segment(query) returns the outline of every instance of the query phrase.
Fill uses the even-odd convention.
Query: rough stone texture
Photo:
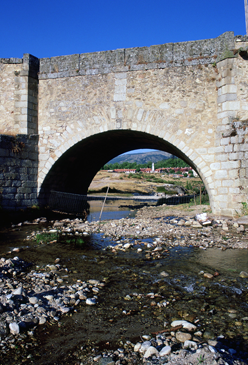
[[[115,156],[128,150],[136,148],[155,148],[167,151],[185,159],[200,174],[208,191],[213,212],[217,214],[232,215],[241,210],[241,202],[247,201],[247,192],[248,165],[246,159],[248,153],[247,132],[248,108],[246,84],[248,76],[247,67],[247,58],[248,38],[243,36],[234,37],[233,32],[228,32],[215,39],[159,45],[155,46],[48,58],[38,60],[30,55],[24,55],[22,64],[0,59],[0,78],[9,75],[10,90],[7,97],[9,110],[13,109],[13,96],[15,100],[14,107],[14,117],[5,117],[6,109],[0,109],[0,126],[4,125],[3,132],[8,133],[12,128],[19,133],[30,134],[39,133],[39,151],[38,184],[40,191],[40,199],[46,200],[50,189],[80,193],[85,193],[94,175],[102,165]],[[14,78],[14,68],[19,67],[21,73]],[[5,98],[5,86],[0,89],[0,97]]]
[[[15,88],[16,76],[20,71],[22,67],[22,60],[19,61],[19,63],[2,63],[0,59],[0,133],[13,134],[15,129],[14,114],[15,116]]]
[[[2,208],[11,210],[22,209],[32,205],[37,204],[37,184],[38,162],[38,136],[34,136],[18,135],[15,137],[3,135],[0,135],[0,205]]]
[[[69,55],[50,58],[44,58],[40,60],[40,72],[39,79],[48,79],[90,75],[107,74],[111,73],[165,68],[178,66],[179,67],[183,66],[207,64],[212,63],[225,57],[225,51],[234,49],[234,37],[232,32],[227,32],[214,39],[175,43],[170,43],[148,47],[144,47],[125,49],[119,49],[111,51]]]

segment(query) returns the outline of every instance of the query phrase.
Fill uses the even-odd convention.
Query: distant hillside
[[[127,162],[131,163],[135,162],[138,164],[145,164],[149,162],[153,162],[155,163],[159,161],[167,159],[172,158],[172,155],[168,153],[160,151],[156,151],[152,152],[128,154],[127,154],[119,156],[109,161],[108,164],[119,163]]]

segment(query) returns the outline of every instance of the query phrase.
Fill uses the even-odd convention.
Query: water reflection
[[[103,200],[90,200],[89,202],[90,208],[90,212],[87,218],[88,222],[98,221],[100,216],[101,211],[103,207],[101,218],[101,220],[105,220],[118,219],[130,217],[130,214],[133,210],[138,209],[146,205],[154,205],[154,203],[141,203],[134,200],[127,200],[126,201],[124,197],[123,200],[107,200],[103,206]]]
[[[239,249],[232,250],[234,249],[229,249],[224,251],[220,249],[214,248],[210,248],[206,250],[198,250],[197,255],[195,258],[200,265],[206,266],[212,269],[217,270],[224,272],[230,272],[239,274],[242,271],[248,271],[248,250],[244,249],[237,250]]]

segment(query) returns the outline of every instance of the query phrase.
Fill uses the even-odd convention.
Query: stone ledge
[[[235,44],[233,32],[227,32],[216,38],[189,42],[171,43],[146,47],[124,49],[120,49],[109,51],[79,54],[40,59],[40,69],[39,80],[76,76],[104,74],[112,72],[119,72],[143,70],[154,69],[161,69],[169,67],[194,66],[215,63],[217,59],[221,57],[226,49],[233,49]]]

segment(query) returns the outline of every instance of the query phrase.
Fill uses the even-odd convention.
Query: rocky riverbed
[[[195,271],[189,279],[183,270],[174,273],[165,261],[170,259],[178,251],[199,249],[204,253],[217,248],[220,252],[238,249],[246,252],[248,245],[246,219],[241,220],[211,217],[206,225],[199,223],[195,218],[195,212],[183,212],[178,217],[173,217],[161,207],[145,207],[139,211],[134,219],[126,219],[98,222],[84,222],[80,219],[55,221],[47,227],[30,233],[26,238],[26,243],[37,240],[37,236],[42,234],[45,239],[38,242],[37,249],[48,244],[51,248],[60,242],[70,239],[86,239],[96,234],[108,242],[102,246],[97,265],[105,265],[104,275],[82,280],[80,273],[66,266],[63,258],[58,257],[51,263],[35,268],[20,257],[30,250],[30,245],[14,248],[0,260],[0,302],[1,360],[8,364],[12,355],[16,357],[15,363],[55,364],[99,364],[103,365],[136,364],[247,364],[248,352],[248,273],[244,266],[234,278],[228,278],[217,268],[200,269],[196,263]],[[101,343],[90,340],[91,333],[87,334],[88,340],[65,353],[59,361],[48,355],[42,356],[42,343],[35,333],[41,333],[43,327],[47,334],[50,327],[60,329],[64,318],[75,317],[85,310],[93,315],[91,319],[91,327],[102,325]],[[124,327],[116,329],[115,345],[111,345],[109,332],[118,324]],[[117,300],[111,290],[115,283],[122,296]],[[118,288],[118,281],[121,276],[128,278],[128,282],[122,282],[123,288]],[[109,310],[103,322],[99,320],[107,305]],[[228,306],[222,298],[223,294],[229,298]],[[129,265],[132,260],[134,263],[131,270]],[[73,284],[69,281],[73,272]],[[75,332],[78,327],[75,320]]]
[[[222,249],[233,248],[237,248],[248,249],[248,227],[248,219],[233,219],[221,218],[217,219],[210,216],[206,223],[201,223],[196,220],[194,215],[190,214],[182,214],[176,217],[168,216],[168,212],[164,212],[162,207],[144,207],[138,211],[136,217],[132,219],[126,218],[115,220],[99,222],[83,222],[77,219],[73,220],[67,219],[53,222],[53,228],[59,234],[63,234],[87,236],[95,233],[99,233],[106,237],[110,237],[114,240],[114,244],[107,248],[114,251],[119,250],[125,250],[131,247],[140,246],[140,240],[148,238],[154,238],[153,243],[145,244],[146,248],[153,248],[149,253],[154,256],[159,256],[162,252],[164,248],[176,246],[193,246],[202,248],[217,247]],[[137,252],[143,252],[139,248]]]

